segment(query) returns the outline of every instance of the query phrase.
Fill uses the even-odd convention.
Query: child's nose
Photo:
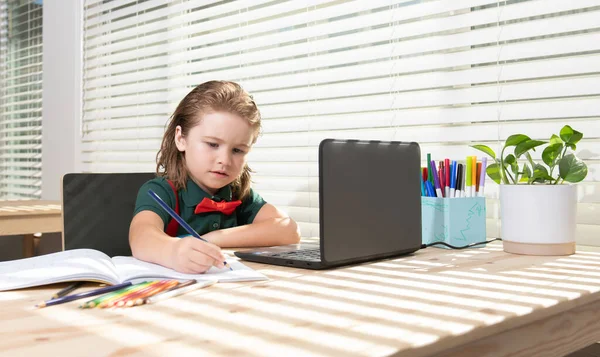
[[[225,150],[220,153],[218,158],[218,162],[223,165],[229,165],[231,161],[231,155]]]

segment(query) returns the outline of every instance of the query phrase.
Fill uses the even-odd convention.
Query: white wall
[[[79,156],[81,107],[82,45],[81,37],[83,0],[45,0],[43,7],[43,67],[42,154],[42,199],[53,200],[60,200],[60,180],[65,173],[78,171]]]

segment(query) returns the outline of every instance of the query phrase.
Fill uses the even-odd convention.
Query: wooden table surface
[[[126,309],[78,309],[79,301],[37,310],[33,308],[34,304],[47,298],[65,284],[0,293],[0,355],[67,355],[160,356],[164,355],[269,356],[561,356],[600,340],[600,253],[584,252],[562,257],[538,257],[506,254],[498,243],[487,247],[462,251],[428,248],[411,255],[373,263],[322,271],[314,271],[250,263],[246,264],[270,277],[269,281],[219,284],[156,304]]]
[[[14,201],[0,201],[0,236],[15,235],[23,235],[23,253],[24,257],[29,257],[33,256],[37,244],[37,240],[34,234],[39,233],[62,232],[61,202],[57,201],[31,200],[16,200]]]

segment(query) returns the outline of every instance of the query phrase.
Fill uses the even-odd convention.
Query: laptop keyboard
[[[278,253],[271,255],[273,257],[278,257],[288,259],[307,261],[320,261],[320,248],[314,249],[306,249],[286,252]]]

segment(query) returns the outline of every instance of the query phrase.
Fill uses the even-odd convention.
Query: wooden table
[[[220,284],[156,304],[126,309],[102,310],[80,310],[77,302],[36,310],[31,307],[64,285],[0,293],[0,355],[110,355],[117,356],[208,355],[233,357],[242,356],[511,356],[562,356],[600,340],[600,253],[582,252],[566,257],[539,257],[505,254],[498,243],[487,247],[462,251],[428,248],[411,255],[390,260],[324,271],[314,271],[246,263],[270,277],[270,281]]]
[[[23,235],[23,251],[24,257],[29,257],[33,256],[37,243],[37,239],[33,234],[38,233],[62,232],[61,206],[59,201],[23,200],[18,201],[0,201],[0,235]]]

